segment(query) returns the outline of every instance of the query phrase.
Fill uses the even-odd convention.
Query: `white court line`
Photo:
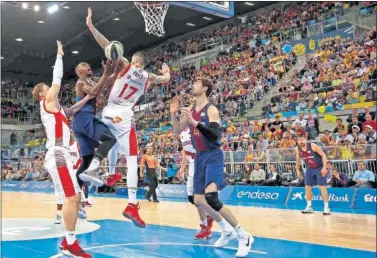
[[[156,242],[152,243],[134,243],[120,244],[106,245],[84,248],[85,251],[102,248],[108,248],[122,246],[138,246],[143,245],[161,245],[190,246],[209,247],[216,248],[212,245],[202,244],[179,243],[173,243],[175,242],[167,243],[163,243]],[[267,255],[267,252],[252,250],[249,252],[261,254]],[[62,253],[60,253],[50,257],[51,258],[65,257]],[[224,249],[233,250],[237,251],[238,249],[234,247],[223,247],[220,249]],[[157,253],[153,255],[160,255]]]

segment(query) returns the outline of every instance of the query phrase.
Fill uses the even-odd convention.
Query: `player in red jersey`
[[[117,142],[111,150],[109,154],[110,173],[111,175],[107,181],[107,185],[111,185],[118,179],[115,173],[115,166],[118,152],[125,155],[127,159],[127,177],[129,204],[123,212],[124,216],[132,221],[136,226],[144,228],[146,224],[140,217],[138,211],[138,204],[136,196],[138,177],[137,171],[138,167],[137,161],[138,147],[135,122],[133,109],[139,99],[147,90],[152,83],[159,84],[170,82],[170,68],[164,63],[161,70],[162,75],[156,75],[145,71],[144,69],[147,62],[147,55],[143,52],[136,52],[133,56],[130,64],[125,57],[120,64],[119,73],[110,92],[108,103],[104,108],[102,112],[102,122],[110,128],[111,132],[115,135]],[[92,24],[92,11],[89,7],[86,23],[98,44],[104,49],[109,42]]]
[[[308,143],[306,133],[298,134],[298,145],[295,150],[296,152],[296,168],[297,174],[301,179],[301,172],[300,168],[302,159],[305,163],[306,167],[305,180],[305,189],[306,193],[307,207],[301,212],[304,214],[308,214],[313,213],[312,204],[311,205],[312,195],[312,186],[318,185],[320,189],[323,201],[324,201],[324,208],[323,215],[330,215],[330,211],[328,203],[327,180],[326,176],[328,172],[326,168],[327,160],[326,155],[321,148],[321,147],[313,143]]]
[[[42,122],[45,128],[47,137],[46,148],[48,149],[45,159],[45,167],[48,171],[52,179],[54,186],[56,192],[64,192],[65,198],[63,209],[63,218],[66,230],[65,236],[60,246],[62,252],[66,255],[85,258],[91,258],[92,256],[81,248],[75,234],[75,229],[78,215],[80,199],[80,188],[78,184],[76,176],[73,170],[74,165],[69,151],[70,139],[70,130],[67,118],[72,116],[82,108],[93,96],[88,95],[79,102],[70,108],[62,108],[58,100],[63,74],[63,63],[62,58],[64,54],[61,42],[57,40],[57,57],[54,68],[52,86],[50,87],[43,83],[37,84],[33,90],[33,98],[40,102]]]

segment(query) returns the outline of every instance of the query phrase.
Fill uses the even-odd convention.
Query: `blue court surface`
[[[211,240],[198,241],[192,239],[196,230],[185,229],[177,227],[172,227],[153,225],[148,225],[146,229],[141,229],[126,221],[108,220],[99,220],[97,221],[92,221],[100,226],[100,228],[90,233],[77,235],[81,242],[82,247],[89,251],[94,257],[103,258],[114,257],[137,258],[145,257],[178,258],[192,257],[199,258],[212,258],[219,257],[223,258],[234,257],[237,247],[237,241],[235,240],[225,247],[220,249],[216,249],[212,247],[214,241],[218,239],[219,233],[216,232]],[[252,251],[247,257],[276,258],[292,258],[296,257],[317,258],[368,258],[376,257],[376,253],[372,252],[328,246],[312,244],[260,237],[256,236]],[[29,258],[64,257],[58,248],[61,238],[54,237],[45,239],[21,241],[2,241],[2,257],[7,258],[14,258],[18,257]],[[18,230],[13,232],[23,233],[20,226]],[[38,230],[42,231],[43,227]]]

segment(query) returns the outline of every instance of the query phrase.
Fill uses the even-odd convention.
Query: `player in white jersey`
[[[37,84],[33,90],[33,96],[35,100],[40,102],[41,112],[41,119],[46,131],[47,139],[46,147],[48,150],[45,157],[45,166],[51,176],[54,186],[56,192],[63,192],[65,196],[63,211],[63,218],[66,230],[65,237],[61,243],[60,248],[64,254],[79,257],[90,258],[92,256],[81,249],[75,235],[75,229],[78,215],[80,198],[80,190],[75,173],[73,171],[73,162],[69,151],[70,143],[70,131],[67,118],[73,115],[83,107],[92,96],[88,96],[70,108],[63,108],[60,104],[58,99],[63,75],[63,63],[62,58],[64,54],[61,42],[57,40],[57,58],[54,66],[52,86],[50,87],[43,83]]]
[[[127,179],[129,203],[123,212],[124,217],[132,220],[135,225],[139,227],[146,227],[145,223],[140,217],[138,213],[138,203],[136,197],[138,178],[137,172],[138,168],[137,161],[138,147],[133,108],[136,104],[138,100],[145,92],[152,83],[166,83],[170,81],[170,68],[163,63],[160,76],[144,71],[145,66],[147,63],[147,55],[143,52],[138,52],[134,54],[130,63],[124,58],[120,64],[121,68],[118,76],[111,90],[107,106],[103,109],[102,116],[103,121],[110,129],[117,139],[117,143],[109,153],[109,170],[110,176],[107,181],[108,186],[113,184],[120,179],[114,176],[117,157],[118,152],[127,156]],[[87,24],[95,39],[103,49],[110,42],[92,25],[92,9],[88,8]]]
[[[183,150],[182,151],[182,160],[181,167],[178,173],[178,178],[182,178],[188,162],[189,166],[187,180],[187,197],[189,202],[195,205],[194,200],[194,195],[193,182],[195,163],[195,155],[196,151],[192,144],[190,131],[188,126],[186,129],[181,132],[180,137],[182,145]],[[209,216],[207,216],[205,212],[201,209],[197,207],[198,212],[201,223],[200,225],[200,229],[197,233],[194,238],[197,239],[207,239],[212,237],[211,229],[213,225],[214,220]]]
[[[73,167],[73,173],[75,174],[81,163],[81,160],[78,148],[78,144],[74,139],[74,137],[72,131],[71,131],[69,148],[69,152],[71,156]],[[65,199],[65,195],[63,191],[55,191],[55,193],[57,200],[57,212],[56,217],[55,224],[61,224],[62,218],[62,210]],[[84,192],[84,188],[83,186],[81,193],[81,205],[79,208],[78,217],[81,219],[86,219],[87,217],[85,210],[86,196],[85,198]]]

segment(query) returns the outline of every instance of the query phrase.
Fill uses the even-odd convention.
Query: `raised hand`
[[[114,66],[112,61],[111,60],[107,60],[105,64],[102,60],[102,66],[104,70],[104,72],[102,72],[108,76],[111,75],[112,71],[113,73]]]
[[[173,113],[177,113],[180,107],[179,96],[178,98],[177,96],[173,98],[170,104],[170,112]]]
[[[92,21],[92,9],[90,6],[88,9],[88,14],[86,18],[86,23],[88,27],[89,27],[93,26]]]
[[[63,47],[62,43],[60,42],[62,41],[57,40],[57,55],[62,56],[64,56]]]
[[[169,66],[165,63],[164,62],[160,71],[162,74],[170,74],[170,70]]]

